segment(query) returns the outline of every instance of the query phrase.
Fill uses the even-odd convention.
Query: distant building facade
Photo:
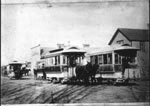
[[[40,43],[39,45],[36,46],[31,48],[31,74],[33,75],[34,74],[33,70],[39,67],[37,67],[38,65],[36,64],[39,64],[42,68],[42,64],[44,64],[44,60],[42,59],[43,55],[44,57],[46,53],[53,49],[54,48],[46,47],[41,47]]]
[[[132,29],[122,28],[118,28],[115,33],[111,39],[109,43],[110,46],[119,45],[129,45],[140,49],[137,53],[137,57],[135,61],[136,63],[137,61],[137,67],[138,65],[139,69],[140,76],[142,76],[146,78],[149,78],[149,30],[147,29]]]

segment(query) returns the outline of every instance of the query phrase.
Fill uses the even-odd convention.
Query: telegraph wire
[[[24,3],[1,3],[1,5],[34,5],[45,4],[49,5],[47,4],[82,4],[95,3],[99,3],[112,2],[131,2],[144,1],[148,1],[146,0],[102,0],[100,1],[84,1],[70,2],[50,2],[48,1],[38,2]]]

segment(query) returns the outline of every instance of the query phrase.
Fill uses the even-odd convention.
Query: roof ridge
[[[117,29],[122,29],[133,30],[150,30],[148,29],[144,29],[132,28],[119,28]]]
[[[119,32],[130,41],[149,41],[149,29],[143,29],[129,28],[118,28],[111,39],[108,44],[110,45],[117,35],[118,33]]]

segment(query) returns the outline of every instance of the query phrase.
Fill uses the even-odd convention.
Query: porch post
[[[112,51],[112,62],[113,72],[115,72],[115,53],[116,52]]]

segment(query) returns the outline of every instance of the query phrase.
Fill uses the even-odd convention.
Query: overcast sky
[[[101,47],[106,46],[111,38],[115,32],[117,28],[138,28],[143,29],[147,28],[147,24],[149,23],[149,0],[126,0],[123,2],[112,2],[115,0],[109,0],[111,2],[107,2],[104,0],[96,0],[99,1],[104,1],[106,2],[93,3],[73,3],[55,4],[63,1],[64,0],[52,0],[52,7],[49,7],[49,5],[43,4],[38,3],[47,3],[46,0],[30,0],[32,1],[27,0],[26,2],[29,3],[33,2],[38,4],[26,4],[22,5],[20,4],[14,5],[8,4],[10,5],[2,5],[2,19],[1,27],[2,25],[1,39],[2,37],[1,44],[1,60],[2,64],[6,64],[10,61],[15,60],[30,60],[31,49],[30,48],[39,44],[42,46],[51,47],[56,47],[56,43],[62,43],[67,44],[68,40],[72,45],[76,45],[81,47],[83,43],[89,43],[91,47]],[[25,2],[25,0],[15,0],[13,3],[21,3]],[[2,0],[2,3],[11,3],[13,2],[10,0]],[[85,1],[94,1],[92,0],[82,0]],[[71,0],[75,2],[80,0]]]

